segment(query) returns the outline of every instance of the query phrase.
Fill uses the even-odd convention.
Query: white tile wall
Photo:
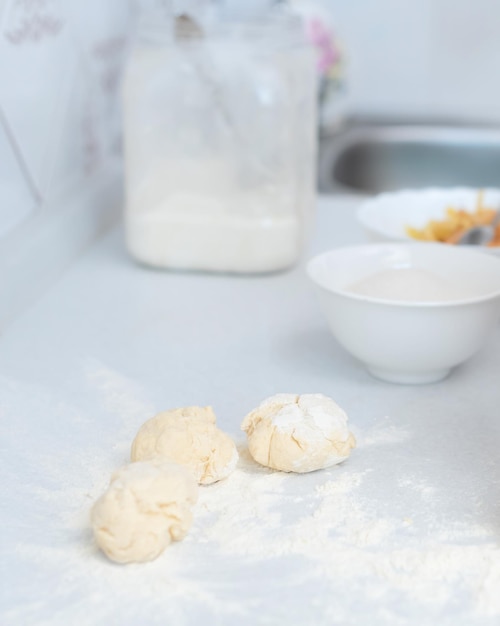
[[[117,166],[120,158],[119,72],[123,62],[126,40],[130,32],[133,7],[131,2],[115,0],[0,0],[0,275],[3,292],[0,321],[10,316],[37,293],[99,233],[116,213],[117,194],[121,187]]]
[[[439,0],[432,4],[432,43],[434,52],[431,76],[431,85],[436,109],[445,114],[449,111],[456,111],[458,115],[500,121],[500,2],[496,0]]]
[[[32,0],[16,0],[7,4],[3,28],[3,38],[0,53],[0,74],[1,78],[0,103],[10,128],[25,157],[27,166],[40,195],[44,199],[53,174],[53,164],[61,138],[61,119],[68,109],[70,78],[75,73],[77,65],[76,52],[69,42],[64,16],[61,9],[55,2],[37,3]]]
[[[500,122],[500,2],[496,0],[319,0],[331,13],[348,53],[348,84],[350,107],[358,112],[456,117]]]
[[[0,223],[0,238],[27,219],[37,206],[36,199],[29,186],[11,143],[12,139],[7,133],[4,126],[0,123],[0,211],[2,217]]]
[[[66,3],[62,0],[3,0],[2,29],[0,41],[0,103],[7,123],[26,161],[25,165],[42,200],[43,210],[50,210],[54,196],[83,178],[90,178],[104,168],[109,160],[118,156],[119,130],[119,114],[117,110],[118,77],[125,47],[125,39],[130,29],[131,8],[127,2],[92,0]]]

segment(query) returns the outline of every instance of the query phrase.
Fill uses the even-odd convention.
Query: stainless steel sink
[[[322,138],[320,142],[319,175],[319,189],[323,192],[337,192],[346,189],[363,193],[375,193],[405,188],[418,188],[440,186],[500,187],[500,127],[405,123],[356,123],[352,122],[339,132]]]

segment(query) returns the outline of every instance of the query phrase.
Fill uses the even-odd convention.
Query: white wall
[[[116,169],[120,158],[120,128],[118,102],[118,79],[132,16],[131,3],[120,0],[0,0],[0,322],[11,316],[38,293],[87,245],[116,217],[120,184]]]
[[[117,113],[117,79],[130,22],[129,4],[115,0],[86,0],[82,2],[55,0],[4,0],[0,6],[0,106],[3,116],[0,125],[0,164],[9,163],[9,169],[0,168],[0,210],[10,210],[15,205],[22,209],[17,216],[18,220],[27,212],[26,198],[31,197],[29,211],[48,210],[55,197],[68,187],[83,181],[90,182],[119,152],[119,123]]]
[[[338,32],[344,43],[349,59],[348,72],[349,105],[358,112],[456,117],[500,122],[500,0],[319,0],[331,13]]]

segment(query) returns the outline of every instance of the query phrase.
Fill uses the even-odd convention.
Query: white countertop
[[[161,624],[176,625],[331,624],[491,625],[500,623],[500,327],[487,348],[443,382],[423,387],[395,386],[375,380],[334,342],[301,265],[289,272],[259,277],[238,277],[152,271],[133,264],[125,253],[119,228],[98,243],[0,337],[1,552],[0,619],[1,624]],[[278,392],[330,394],[348,413],[359,446],[342,466],[307,475],[289,475],[260,469],[246,457],[229,480],[202,489],[191,534],[151,564],[118,566],[107,561],[95,548],[88,527],[88,509],[105,487],[113,470],[128,461],[129,445],[139,426],[157,411],[182,405],[212,404],[221,427],[244,444],[239,426],[244,415],[264,398]],[[354,218],[355,198],[321,198],[315,239],[307,256],[337,245],[364,241]]]

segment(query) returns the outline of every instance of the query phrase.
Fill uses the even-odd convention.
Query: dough
[[[191,508],[197,500],[198,486],[190,472],[185,468],[172,462],[135,462],[122,468],[113,474],[107,491],[97,500],[91,512],[91,522],[97,544],[106,555],[114,561],[121,563],[150,561],[159,556],[171,541],[183,539],[191,526],[192,520]]]
[[[199,484],[209,484],[227,477],[234,469],[238,460],[238,454],[234,443],[231,438],[216,427],[216,417],[211,407],[198,407],[194,406],[174,409],[160,413],[143,424],[133,441],[131,453],[131,461],[147,460],[153,458],[161,458],[173,461],[190,468]]]
[[[349,456],[351,449],[355,447],[355,439],[347,427],[347,415],[333,400],[321,394],[278,394],[267,399],[244,418],[241,429],[247,433],[249,450],[253,458],[262,465],[282,471],[303,473],[328,467],[340,463]]]

